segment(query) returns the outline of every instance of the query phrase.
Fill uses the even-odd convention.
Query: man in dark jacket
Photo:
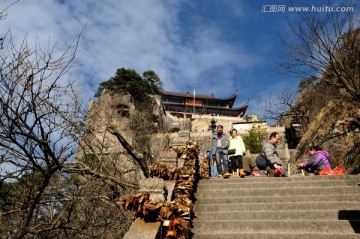
[[[229,143],[229,136],[225,133],[223,131],[223,127],[222,125],[218,125],[216,131],[212,134],[211,143],[211,151],[212,155],[215,155],[215,158],[219,177],[220,175],[228,173],[228,158],[227,158]],[[222,168],[221,159],[224,167],[224,171]]]

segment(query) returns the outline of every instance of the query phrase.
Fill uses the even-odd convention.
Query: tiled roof
[[[213,95],[209,95],[199,94],[195,93],[195,98],[200,99],[216,100],[227,101],[235,101],[235,100],[237,96],[237,92],[235,91],[231,96],[224,98],[218,98]],[[194,94],[189,92],[186,93],[169,91],[162,91],[161,94],[165,96],[174,96],[190,98],[194,97]]]

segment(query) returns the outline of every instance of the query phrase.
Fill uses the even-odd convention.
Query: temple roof
[[[242,116],[244,115],[249,105],[249,101],[246,102],[246,103],[239,107],[233,108],[228,108],[212,106],[206,106],[206,113],[209,113],[209,111],[216,114],[216,113],[220,113],[221,115]],[[181,109],[182,112],[192,112],[193,108],[179,103],[175,103],[163,102],[163,104],[168,110],[173,111],[170,109]],[[203,106],[195,106],[195,108],[203,108]]]
[[[237,95],[237,91],[235,91],[231,96],[224,98],[218,98],[213,95],[195,94],[195,97],[197,99],[209,100],[220,101],[224,101],[229,102],[230,107],[232,107],[236,99]],[[189,98],[193,98],[194,96],[194,94],[192,93],[187,92],[187,93],[176,92],[168,91],[161,91],[161,95],[164,96],[171,96]]]
[[[230,111],[241,111],[248,108],[246,107],[249,107],[249,101],[246,102],[246,103],[241,106],[233,108],[228,108],[213,106],[206,106],[206,108],[212,109],[216,109]],[[177,103],[167,102],[163,102],[164,105],[177,105],[182,106],[184,105],[183,104]],[[203,106],[194,106],[197,108],[201,108],[205,106]],[[190,106],[184,106],[184,107],[188,107]],[[191,105],[190,107],[191,108]]]

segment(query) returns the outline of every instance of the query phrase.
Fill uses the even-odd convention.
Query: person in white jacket
[[[246,151],[245,145],[241,136],[237,135],[237,130],[232,128],[231,132],[231,136],[229,137],[229,154],[228,156],[231,161],[232,169],[234,173],[234,177],[238,175],[238,169],[239,171],[239,175],[240,177],[244,177],[246,175],[243,168],[242,158]],[[231,154],[230,153],[232,151],[236,151]]]

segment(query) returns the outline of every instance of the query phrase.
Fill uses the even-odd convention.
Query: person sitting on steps
[[[283,162],[280,158],[278,153],[276,150],[276,146],[280,139],[280,135],[276,132],[272,132],[269,137],[269,140],[263,144],[262,153],[260,154],[265,160],[266,170],[269,176],[278,176],[282,175],[284,171],[282,166]]]
[[[321,170],[326,170],[331,171],[331,166],[329,160],[329,153],[316,146],[310,145],[308,148],[308,154],[310,158],[306,162],[300,163],[297,164],[297,169],[303,169],[307,172],[316,174],[317,175],[321,174]]]
[[[250,176],[254,168],[254,166],[253,162],[251,158],[252,157],[247,155],[249,154],[250,156],[250,152],[248,153],[246,153],[245,156],[242,157],[242,160],[244,172],[247,176]]]

